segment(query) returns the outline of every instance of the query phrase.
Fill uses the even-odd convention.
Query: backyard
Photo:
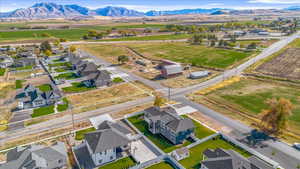
[[[53,90],[50,84],[44,84],[36,87],[39,88],[40,91],[44,92],[48,92],[52,90]]]
[[[78,78],[78,77],[75,73],[71,72],[67,72],[69,73],[65,73],[59,74],[60,75],[53,77],[56,79],[63,79],[70,80]]]
[[[187,158],[180,161],[178,162],[181,164],[187,169],[197,169],[201,168],[201,164],[200,164],[203,159],[203,152],[207,149],[215,149],[217,148],[230,149],[234,150],[239,153],[243,156],[248,157],[252,155],[249,153],[239,148],[220,138],[216,138],[202,143],[190,149],[190,156]]]
[[[75,140],[79,140],[77,141],[82,140],[84,139],[84,134],[95,131],[96,129],[93,127],[85,129],[77,131],[76,130],[75,136]]]
[[[96,87],[86,87],[83,83],[79,82],[75,82],[71,83],[72,86],[62,88],[63,92],[68,93],[76,93],[88,91],[94,89],[96,89]]]
[[[114,162],[110,163],[98,168],[99,169],[127,169],[135,165],[136,163],[132,157],[127,157],[120,159]]]
[[[194,66],[198,66],[216,68],[224,69],[245,59],[255,53],[253,52],[246,52],[238,51],[230,49],[226,49],[216,48],[199,45],[191,45],[187,43],[181,42],[174,43],[148,43],[128,44],[125,45],[132,48],[146,57],[154,59],[166,59],[182,63],[186,63],[191,64]]]
[[[153,165],[145,169],[174,169],[174,167],[167,162],[163,161],[165,162],[163,162],[156,164]]]

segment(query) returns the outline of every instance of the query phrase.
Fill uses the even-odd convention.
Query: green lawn
[[[47,65],[50,67],[59,67],[63,66],[68,67],[72,67],[72,64],[69,62],[57,62],[59,63],[54,63]]]
[[[58,68],[56,68],[53,70],[59,73],[64,72],[71,70],[72,69],[60,67]]]
[[[67,72],[69,73],[65,73],[59,74],[60,75],[53,77],[56,79],[64,79],[69,80],[78,78],[78,77],[75,73],[71,72]]]
[[[75,140],[83,140],[84,138],[84,134],[95,131],[96,129],[93,127],[85,129],[84,130],[76,131],[75,136]]]
[[[179,42],[172,43],[150,43],[129,44],[127,45],[147,57],[157,59],[161,59],[161,58],[183,63],[189,63],[195,66],[200,66],[216,68],[220,68],[224,69],[248,57],[254,53],[252,52],[243,52],[229,49],[225,49],[209,47],[200,45],[190,45],[189,43]]]
[[[41,85],[36,87],[38,87],[40,91],[45,92],[52,91],[53,90],[50,84],[45,84]]]
[[[192,35],[190,34],[170,34],[168,35],[158,35],[146,36],[142,36],[138,37],[138,36],[129,37],[125,37],[113,39],[100,40],[103,41],[138,41],[161,40],[170,40],[187,39],[192,37]]]
[[[91,90],[96,88],[94,87],[87,87],[83,84],[79,82],[75,82],[71,84],[73,85],[71,86],[62,88],[62,90],[66,93],[72,93],[83,92]]]
[[[217,148],[230,149],[234,150],[238,152],[242,155],[246,157],[252,156],[249,153],[239,148],[234,146],[227,142],[221,139],[217,139],[215,140],[210,140],[200,144],[190,149],[190,156],[187,158],[180,161],[179,162],[187,169],[197,169],[201,168],[201,164],[200,163],[203,159],[203,152],[207,149],[215,149]]]
[[[119,77],[118,77],[115,78],[111,81],[114,83],[120,83],[125,81],[121,78]]]
[[[0,68],[0,76],[3,76],[5,74],[6,70],[5,68]]]
[[[175,169],[173,166],[166,162],[162,162],[151,166],[145,169]]]
[[[32,119],[33,118],[42,116],[52,114],[54,113],[54,105],[52,105],[48,106],[39,108],[33,110],[33,114],[31,114]]]
[[[209,94],[207,96],[213,99],[216,99],[221,102],[225,104],[229,104],[244,112],[249,113],[252,115],[257,115],[263,110],[268,108],[266,101],[273,98],[284,98],[289,99],[292,103],[294,107],[293,114],[289,119],[300,128],[300,88],[286,85],[284,85],[256,80],[248,79],[244,79],[240,81],[223,88]]]
[[[28,70],[33,69],[33,66],[29,65],[30,66],[18,67],[14,69],[18,71],[24,70]]]
[[[200,139],[204,138],[213,134],[214,134],[216,133],[206,127],[202,125],[196,121],[192,119],[193,122],[195,126],[195,128],[194,132],[196,137]],[[183,115],[183,117],[188,118],[186,115]]]
[[[125,157],[127,158],[123,158],[114,162],[110,163],[98,168],[99,169],[127,169],[135,165],[136,163],[133,158],[129,157]]]
[[[63,100],[64,104],[58,104],[57,106],[57,110],[58,112],[62,112],[67,110],[69,106],[69,100],[68,102],[67,98],[63,98]]]
[[[152,134],[147,128],[147,123],[142,119],[143,115],[144,114],[128,118],[129,121],[138,129],[148,138],[157,146],[162,150],[167,153],[171,152],[176,149],[182,147],[186,146],[190,144],[192,143],[190,141],[186,141],[184,144],[180,145],[174,145],[165,138],[162,136],[158,134]]]
[[[25,80],[16,80],[15,83],[15,88],[18,89],[22,88],[23,86],[23,82],[25,82]]]

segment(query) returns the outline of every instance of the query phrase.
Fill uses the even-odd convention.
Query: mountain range
[[[0,18],[57,18],[62,17],[66,18],[80,16],[99,16],[122,17],[127,17],[150,16],[174,15],[195,14],[211,14],[215,15],[235,13],[237,12],[237,10],[225,9],[220,8],[202,9],[201,8],[197,9],[184,9],[180,10],[160,11],[154,11],[143,12],[132,10],[122,7],[117,7],[109,6],[92,10],[88,8],[73,4],[74,5],[61,5],[54,3],[38,3],[28,8],[17,9],[10,12],[0,13]],[[300,6],[296,6],[284,9],[285,10],[296,11],[300,11]]]

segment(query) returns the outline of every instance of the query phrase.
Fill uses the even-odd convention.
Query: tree
[[[257,48],[257,44],[253,42],[252,43],[248,45],[247,49],[256,49]]]
[[[77,50],[76,46],[72,46],[74,45],[70,46],[70,48],[69,49],[71,53],[73,53]]]
[[[211,47],[213,47],[217,44],[216,43],[213,39],[210,44]]]
[[[40,48],[41,51],[44,52],[47,50],[52,51],[52,48],[49,42],[50,41],[45,41],[41,43]]]
[[[263,110],[260,115],[261,115],[261,124],[259,125],[262,130],[268,133],[277,135],[278,134],[282,131],[281,130],[286,128],[287,127],[288,117],[292,115],[292,111],[293,107],[291,102],[288,100],[283,98],[277,99],[273,98],[273,99],[267,101],[267,103],[269,107],[267,110]]]
[[[125,64],[124,63],[129,61],[129,57],[125,55],[122,55],[118,56],[118,62],[120,62],[121,64]]]
[[[60,45],[60,40],[55,40],[53,44],[57,47],[61,46]]]
[[[50,55],[51,57],[52,53],[50,50],[46,50],[45,52],[44,50],[44,54],[49,57]]]
[[[192,45],[193,44],[197,44],[200,45],[202,42],[202,36],[200,35],[194,35],[191,40]]]
[[[164,105],[166,101],[160,94],[157,94],[155,95],[154,106],[159,107],[163,106]]]

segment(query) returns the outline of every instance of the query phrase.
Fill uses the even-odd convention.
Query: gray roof
[[[117,130],[123,134],[126,135],[131,133],[131,132],[123,123],[119,122],[114,123],[106,120],[107,121],[102,122],[98,127],[99,130],[109,129],[113,129]]]
[[[48,163],[51,161],[55,161],[62,160],[66,161],[67,157],[66,148],[65,150],[64,143],[60,142],[52,146],[48,147],[47,147],[40,145],[35,145],[24,147],[18,147],[9,151],[7,154],[7,163],[2,164],[0,165],[0,169],[20,169],[27,168],[29,169],[39,167],[46,167],[44,166],[39,166],[40,162],[36,161],[41,159],[46,160],[47,169],[50,169],[58,167],[56,166],[52,166],[50,165],[54,163]],[[38,157],[40,158],[36,158],[36,154]]]
[[[169,107],[168,107],[160,109],[155,107],[152,107],[145,110],[145,116],[150,119],[155,120],[155,121],[158,120],[162,121],[167,126],[176,133],[183,131],[185,131],[189,129],[193,129],[195,127],[193,122],[192,120],[188,118],[184,118],[178,115],[174,109],[175,108]]]
[[[97,130],[97,131],[85,134],[85,139],[91,149],[93,153],[96,153],[103,152],[103,151],[115,148],[127,145],[130,142],[128,138],[122,133],[115,129],[106,129],[102,130]]]
[[[209,158],[203,161],[202,160],[202,165],[209,169],[272,169],[271,165],[270,167],[265,161],[260,160],[253,156],[248,159],[242,156],[238,153],[232,150],[226,150],[218,148],[215,150],[210,150],[208,149],[203,152],[203,155]]]
[[[175,65],[169,65],[163,66],[163,69],[165,69],[167,74],[169,75],[181,73],[183,72],[181,65],[177,64],[173,64]]]
[[[86,77],[87,80],[92,80],[96,81],[100,80],[104,80],[104,81],[112,79],[111,78],[109,72],[105,70],[100,70],[102,71],[98,70],[94,71],[96,72],[91,73],[87,76]]]

